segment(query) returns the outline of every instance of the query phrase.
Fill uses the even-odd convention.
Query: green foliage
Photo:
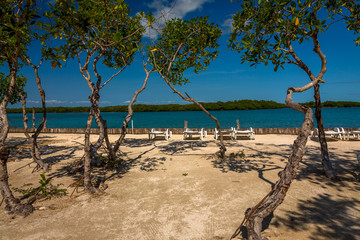
[[[359,37],[360,29],[360,6],[359,1],[353,0],[343,0],[341,1],[336,1],[336,4],[340,5],[340,3],[342,7],[345,7],[348,12],[345,16],[345,20],[349,31],[350,30],[354,32],[354,34],[358,35],[354,40],[357,46],[359,46],[360,44],[360,35]]]
[[[121,167],[122,162],[123,164],[123,159],[119,158],[114,159],[110,159],[100,156],[99,159],[101,163],[101,165],[106,167],[109,168],[116,168]]]
[[[7,62],[9,72],[9,76],[4,78],[4,74],[0,74],[0,101],[7,99],[5,106],[6,107],[8,102],[13,103],[19,102],[20,98],[17,92],[20,91],[26,96],[24,89],[26,83],[26,79],[23,75],[17,76],[19,68],[24,64],[26,64],[22,59],[27,53],[28,47],[35,35],[34,34],[35,24],[40,17],[38,14],[39,9],[36,4],[36,1],[30,0],[4,0],[0,2],[0,66]],[[10,93],[9,99],[5,98]]]
[[[202,103],[206,108],[211,111],[220,110],[244,110],[267,109],[271,109],[284,108],[288,107],[284,104],[272,101],[256,100],[236,100],[234,101],[223,102],[219,101],[214,103]],[[188,104],[182,105],[178,104],[158,105],[150,105],[138,104],[133,106],[133,110],[136,112],[150,112],[185,111],[199,111],[199,108],[194,104]],[[89,108],[87,107],[50,107],[46,109],[48,113],[60,113],[83,112],[88,112]],[[322,103],[322,107],[360,107],[360,102],[342,101],[326,101]],[[107,107],[102,107],[100,108],[102,112],[127,112],[127,106],[111,106]],[[22,113],[22,108],[8,108],[7,111],[9,113]],[[311,107],[315,106],[315,102],[307,102],[301,104]],[[42,113],[42,108],[37,108],[34,110],[38,113]],[[29,107],[26,111],[30,112],[33,110]]]
[[[272,101],[256,100],[236,100],[234,101],[223,102],[219,101],[215,103],[201,103],[209,110],[238,110],[261,109],[267,109],[282,108],[287,107],[283,104]],[[199,107],[194,104],[188,104],[182,105],[178,104],[154,105],[137,104],[132,107],[135,112],[150,112],[173,111],[199,111]],[[47,110],[48,113],[56,113],[79,112],[88,112],[90,108],[86,107],[48,107]],[[101,107],[101,112],[127,112],[128,107],[124,105],[120,106],[113,106]],[[10,108],[6,110],[9,113],[21,113],[23,109],[19,108]],[[42,113],[42,108],[34,108],[37,113]],[[26,111],[31,112],[30,107]]]
[[[4,0],[0,2],[0,59],[7,62],[11,66],[17,71],[18,58],[22,55],[26,55],[27,49],[31,42],[32,34],[31,28],[35,26],[36,20],[40,17],[37,13],[38,9],[36,5],[36,1],[28,0],[23,1],[17,0]],[[0,62],[1,66],[4,62]]]
[[[64,184],[61,184],[53,185],[50,178],[46,178],[45,174],[43,173],[41,174],[40,175],[41,179],[39,181],[39,186],[35,188],[29,186],[33,185],[31,184],[27,184],[23,185],[23,187],[24,188],[15,188],[14,186],[13,190],[22,194],[23,195],[22,199],[27,198],[34,195],[37,195],[37,198],[44,199],[49,199],[53,197],[59,197],[64,196],[67,194],[67,190],[58,188]],[[25,188],[24,187],[28,187],[28,188],[23,189]]]
[[[229,45],[230,49],[238,51],[241,55],[242,63],[248,62],[253,66],[257,64],[266,64],[270,63],[274,64],[274,70],[277,71],[278,67],[284,68],[283,65],[294,61],[289,48],[294,42],[301,45],[304,40],[308,40],[320,33],[326,31],[333,22],[339,20],[341,11],[345,7],[332,0],[322,0],[318,1],[308,0],[271,0],[267,1],[255,0],[247,0],[242,1],[241,8],[233,17],[234,22],[233,25],[234,28],[230,36]]]
[[[360,102],[343,101],[326,101],[321,105],[324,107],[360,107]]]
[[[9,101],[10,104],[14,104],[21,101],[21,99],[18,93],[19,90],[23,95],[25,98],[27,94],[24,89],[25,86],[27,82],[27,78],[26,77],[22,75],[18,75],[16,78],[15,83],[17,87],[18,91],[17,90],[13,91]],[[2,101],[6,93],[9,89],[10,79],[10,75],[9,75],[6,77],[4,77],[4,74],[0,72],[0,101]]]
[[[149,54],[154,64],[161,74],[168,78],[171,83],[175,85],[180,85],[185,84],[189,81],[183,75],[186,70],[193,68],[195,73],[198,73],[206,69],[210,62],[216,58],[219,52],[215,50],[219,46],[217,40],[221,35],[221,31],[219,27],[213,23],[208,22],[208,17],[198,17],[190,20],[174,19],[168,21],[162,31],[161,35],[154,46],[149,47]]]
[[[330,107],[360,107],[360,102],[344,101],[326,101],[321,104],[322,107]],[[315,108],[315,102],[311,101],[311,102],[302,103],[302,105],[304,105]]]
[[[83,51],[88,51],[88,54],[96,52],[103,57],[103,64],[111,68],[122,68],[123,66],[131,63],[140,41],[144,30],[141,25],[140,20],[145,16],[141,13],[133,17],[129,16],[130,10],[123,0],[87,1],[59,0],[53,5],[51,5],[52,11],[45,12],[45,16],[50,20],[45,26],[55,39],[60,39],[61,46],[46,50],[47,59],[52,59],[53,68],[57,66],[61,67],[61,60],[66,61],[67,58],[73,58]]]
[[[243,150],[239,151],[239,152],[235,154],[235,157],[239,157],[241,159],[245,159],[246,157],[244,150]]]

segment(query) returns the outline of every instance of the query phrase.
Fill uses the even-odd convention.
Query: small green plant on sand
[[[13,190],[22,194],[22,199],[23,199],[36,195],[38,199],[42,199],[44,200],[49,199],[56,196],[57,197],[65,196],[67,194],[67,190],[58,188],[64,184],[60,184],[54,185],[51,182],[52,178],[46,178],[45,174],[43,173],[41,174],[40,175],[41,179],[39,181],[40,186],[33,188],[31,183],[22,185],[22,188],[17,188],[13,187]]]
[[[244,150],[240,151],[237,153],[238,158],[239,156],[240,158],[241,159],[245,159],[246,156]]]
[[[186,176],[188,175],[188,173],[184,173],[181,175]]]
[[[123,159],[119,158],[114,159],[116,160],[112,160],[102,156],[100,156],[99,159],[101,163],[101,166],[104,166],[108,168],[112,168],[116,167],[121,166],[121,165],[123,161]]]

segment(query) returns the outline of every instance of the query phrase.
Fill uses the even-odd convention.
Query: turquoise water
[[[241,129],[250,127],[257,128],[282,128],[301,127],[304,115],[288,108],[283,109],[246,110],[220,111],[210,111],[218,119],[222,128],[236,127],[236,120],[239,119]],[[134,113],[133,120],[133,124],[134,128],[184,128],[184,120],[188,120],[188,127],[193,128],[216,128],[215,122],[211,119],[202,111],[191,111],[187,112],[144,112]],[[360,127],[360,108],[324,108],[322,112],[323,116],[324,126],[329,128],[340,127],[356,128]],[[85,128],[87,119],[87,113],[48,113],[47,128]],[[127,113],[113,112],[115,113],[102,113],[103,117],[107,120],[109,128],[121,128],[123,120]],[[22,122],[22,114],[9,114],[10,123],[15,127],[23,127]],[[38,125],[43,114],[36,114],[37,122]],[[29,120],[33,116],[29,114]],[[27,123],[31,126],[31,120]],[[95,122],[92,126],[96,127]],[[132,127],[130,122],[129,127]]]

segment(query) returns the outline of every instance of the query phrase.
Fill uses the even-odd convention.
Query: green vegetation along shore
[[[221,102],[221,101],[210,103],[203,103],[204,107],[209,111],[220,110],[244,110],[267,109],[285,108],[288,107],[284,104],[273,101],[255,100],[234,100],[236,101]],[[132,107],[135,112],[150,112],[173,111],[201,111],[195,104],[183,104],[185,105],[177,104],[155,105],[136,104]],[[89,107],[48,107],[46,112],[53,113],[60,113],[83,112],[88,112]],[[360,107],[360,102],[336,101],[326,101],[321,105],[324,107]],[[117,106],[108,106],[100,108],[102,112],[127,112],[127,105],[121,105]],[[9,113],[22,113],[22,108],[8,108],[7,111]],[[311,107],[315,107],[315,102],[308,102],[303,104]],[[37,113],[42,113],[42,108],[34,108]],[[28,113],[32,112],[32,108],[28,108],[27,111]]]

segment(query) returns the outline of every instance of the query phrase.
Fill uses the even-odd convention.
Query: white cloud
[[[85,101],[87,100],[83,101],[85,100],[81,101],[71,101],[68,103],[73,104],[89,104],[89,101]]]
[[[90,106],[90,102],[88,100],[70,101],[66,101],[50,99],[51,100],[46,100],[46,103],[49,105],[57,105],[63,106],[74,105],[72,106],[81,105]],[[41,104],[41,101],[35,100],[27,100],[27,103],[34,105],[38,105]],[[111,101],[100,101],[100,104],[111,104]]]
[[[235,22],[233,21],[232,17],[229,18],[225,20],[224,21],[221,26],[222,26],[222,34],[227,34],[232,33],[230,32],[234,29],[232,24]]]
[[[154,0],[152,3],[148,4],[148,7],[156,10],[152,13],[157,20],[152,26],[152,27],[147,29],[146,33],[144,35],[152,39],[156,39],[161,31],[167,20],[174,18],[183,18],[189,13],[197,10],[201,10],[204,3],[213,1],[211,0],[176,0],[171,2],[164,0]],[[144,20],[143,25],[148,24]]]
[[[202,5],[207,2],[209,2],[212,0],[180,0],[174,1],[169,4],[169,2],[168,1],[160,0],[154,0],[151,4],[147,5],[151,8],[156,9],[155,16],[160,16],[165,14],[167,18],[182,18],[188,13],[196,10],[200,10],[202,9]]]
[[[52,100],[46,100],[46,103],[49,104],[61,104],[66,103],[66,101]]]
[[[40,104],[40,101],[32,100],[27,100],[27,103],[36,104]]]

